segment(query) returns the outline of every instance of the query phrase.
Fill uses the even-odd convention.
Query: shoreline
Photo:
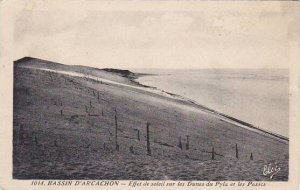
[[[145,85],[135,80],[139,78],[144,76],[142,75],[133,79],[127,78],[131,81],[138,85],[140,85],[145,88],[149,88],[159,90],[171,96],[173,96],[181,99],[190,103],[194,106],[199,109],[204,110],[212,115],[232,124],[241,127],[246,128],[246,129],[260,133],[266,134],[272,137],[279,138],[279,139],[284,141],[285,142],[289,142],[289,138],[284,136],[265,129],[260,128],[252,124],[247,122],[228,115],[226,114],[210,108],[197,102],[196,101],[182,96],[177,94],[165,91],[156,87]],[[225,118],[225,120],[223,119],[221,118]]]

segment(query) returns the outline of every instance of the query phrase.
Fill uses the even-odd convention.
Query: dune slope
[[[136,179],[211,180],[288,180],[288,141],[267,134],[255,132],[236,125],[214,116],[188,102],[149,91],[140,87],[122,74],[110,71],[77,66],[67,66],[51,63],[36,59],[18,61],[14,66],[14,100],[13,177],[17,179]],[[262,172],[265,165],[276,162],[281,169],[272,179],[268,176],[264,176]],[[75,71],[88,75],[96,76],[97,80],[87,77],[82,77],[42,70],[40,68]],[[151,155],[147,155],[146,128],[146,122],[150,123],[149,136]],[[116,122],[117,128],[119,151],[116,150]],[[236,145],[238,149],[238,160],[236,156]],[[253,160],[249,159],[252,152]],[[212,148],[215,153],[213,157]]]

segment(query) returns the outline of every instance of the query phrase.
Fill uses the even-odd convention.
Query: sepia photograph
[[[11,144],[12,168],[9,174],[13,180],[58,180],[63,186],[65,180],[93,180],[93,184],[105,181],[115,183],[131,180],[128,187],[134,187],[140,181],[157,180],[161,182],[152,186],[164,186],[165,181],[186,181],[188,186],[198,186],[201,181],[223,182],[230,181],[248,181],[247,186],[264,186],[264,182],[288,182],[291,178],[291,150],[290,143],[292,127],[290,118],[294,116],[291,105],[291,81],[294,77],[291,61],[291,42],[297,38],[299,29],[293,16],[293,6],[277,1],[272,4],[243,2],[227,4],[223,2],[191,2],[193,6],[156,3],[130,8],[119,3],[98,5],[96,0],[74,5],[65,1],[61,4],[44,1],[27,1],[19,5],[13,21],[13,47],[12,62],[8,64],[12,71],[12,103]]]

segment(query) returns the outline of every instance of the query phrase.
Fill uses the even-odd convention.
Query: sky
[[[65,5],[43,1],[35,1],[21,4],[16,13],[14,27],[14,59],[30,56],[73,65],[86,65],[101,68],[107,67],[116,68],[155,68],[190,69],[213,68],[289,68],[289,43],[294,35],[291,28],[294,24],[287,6],[280,2],[273,2],[271,6],[266,3],[260,4],[248,2],[230,3],[222,2],[211,2],[188,4],[165,4],[157,2],[139,3],[132,4],[121,3],[104,4],[94,1],[74,1]]]

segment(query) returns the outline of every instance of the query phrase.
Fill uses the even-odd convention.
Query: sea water
[[[180,95],[193,100],[200,104],[225,114],[231,116],[272,132],[288,137],[289,117],[289,71],[284,69],[209,69],[187,70],[144,69],[136,69],[135,72],[152,74],[139,77],[137,81],[143,84],[155,87],[168,92]]]

